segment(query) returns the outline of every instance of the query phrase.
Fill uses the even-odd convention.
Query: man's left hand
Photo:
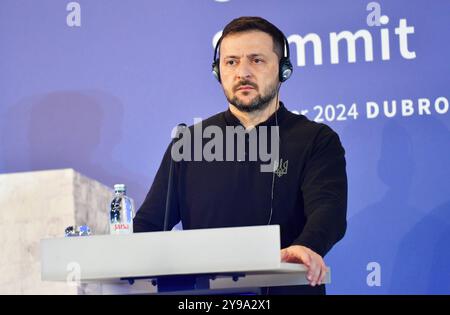
[[[305,265],[308,269],[307,278],[311,286],[320,285],[322,284],[326,275],[327,269],[322,257],[307,247],[299,245],[295,245],[288,247],[281,250],[281,259],[283,262],[296,263],[300,263]]]

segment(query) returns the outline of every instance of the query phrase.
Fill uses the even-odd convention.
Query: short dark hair
[[[225,38],[228,35],[242,32],[256,30],[264,32],[268,34],[272,37],[273,41],[273,45],[274,51],[280,59],[284,56],[285,42],[285,37],[281,30],[271,23],[265,19],[260,17],[248,16],[244,16],[235,19],[228,23],[223,30],[222,35],[219,41],[219,45],[224,37]]]

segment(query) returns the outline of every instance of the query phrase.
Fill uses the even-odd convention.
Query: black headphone
[[[284,56],[280,59],[279,66],[279,81],[282,82],[286,81],[291,75],[293,71],[293,67],[291,63],[290,58],[289,44],[284,34],[282,34],[284,45],[284,52],[283,50]],[[220,73],[219,60],[217,56],[220,44],[223,38],[222,36],[215,46],[214,55],[212,66],[212,73],[219,83],[221,83]]]

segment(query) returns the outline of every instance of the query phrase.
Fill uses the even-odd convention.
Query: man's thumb
[[[287,250],[286,249],[282,249],[281,252],[281,261],[286,261],[286,260],[288,256]]]

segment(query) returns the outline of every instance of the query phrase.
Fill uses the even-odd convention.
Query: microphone
[[[163,231],[167,231],[168,229],[170,214],[171,203],[172,199],[173,181],[173,173],[174,161],[172,157],[172,152],[170,155],[170,162],[168,178],[168,182],[166,200],[166,205],[164,219],[164,224]],[[172,149],[175,140],[179,134],[183,129],[187,127],[186,123],[181,123],[176,126],[177,130],[174,136],[171,141],[170,150],[171,153]]]

